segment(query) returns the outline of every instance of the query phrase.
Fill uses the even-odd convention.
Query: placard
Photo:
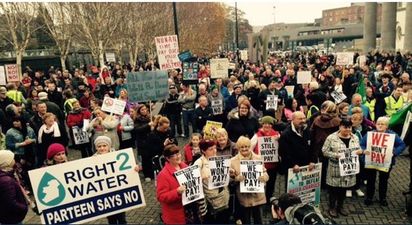
[[[261,160],[241,160],[240,163],[240,172],[241,174],[244,178],[244,180],[240,182],[240,193],[264,193],[265,191],[264,189],[265,183],[262,183],[259,178],[264,175],[263,170],[263,161]]]
[[[214,115],[219,115],[223,114],[223,100],[221,99],[217,99],[215,100],[211,100],[211,106],[213,114]]]
[[[360,172],[360,168],[359,157],[357,154],[353,154],[353,152],[360,149],[361,148],[347,148],[345,149],[341,149],[339,152],[340,156],[339,161],[340,175],[342,176],[346,176],[358,174]]]
[[[166,70],[170,69],[181,68],[181,63],[178,57],[179,52],[178,39],[177,35],[167,35],[169,36],[165,36],[155,37],[155,41],[158,59],[159,64],[161,70]]]
[[[143,102],[152,101],[163,100],[167,97],[169,93],[168,84],[168,76],[166,71],[147,71],[143,72],[132,72],[128,73],[127,80],[127,88],[129,95],[129,101],[134,102]]]
[[[278,104],[278,96],[276,95],[267,95],[266,102],[266,110],[272,109],[277,110]]]
[[[182,62],[184,62],[190,59],[191,57],[192,59],[192,53],[189,51],[186,51],[182,52],[179,54],[178,55],[179,60]]]
[[[125,107],[126,107],[126,101],[121,100],[108,97],[105,97],[103,101],[101,109],[112,114],[121,115],[123,115]]]
[[[6,70],[7,82],[18,82],[20,81],[20,77],[19,77],[17,64],[8,64],[6,65],[5,66]]]
[[[342,92],[338,91],[334,90],[336,91],[331,92],[331,96],[335,101],[336,104],[338,104],[342,102],[347,98],[345,94]]]
[[[248,50],[240,50],[240,56],[241,60],[246,61],[248,60]]]
[[[316,163],[312,171],[309,171],[309,166],[304,166],[300,167],[300,171],[298,173],[294,173],[291,167],[288,171],[287,193],[295,194],[300,197],[303,203],[307,203],[318,206],[320,204],[321,184],[321,173],[322,163]]]
[[[89,133],[80,128],[76,126],[75,126],[73,127],[72,128],[74,141],[76,145],[85,144],[90,142],[88,134]]]
[[[207,160],[209,160],[209,166],[211,174],[211,175],[208,180],[208,188],[212,190],[212,189],[216,189],[222,187],[228,186],[230,178],[229,176],[230,162],[231,157],[230,155],[227,155],[223,156],[217,156],[211,157]]]
[[[228,78],[228,76],[229,62],[227,58],[222,58],[220,59],[212,59],[210,60],[210,64],[211,78],[214,79],[220,78],[225,79],[223,78]]]
[[[8,84],[6,82],[6,74],[4,66],[0,66],[0,85],[4,85]]]
[[[28,171],[38,209],[41,213],[41,220],[43,224],[60,224],[83,223],[123,212],[140,207],[146,206],[145,200],[139,176],[135,169],[136,163],[132,148],[128,148],[123,150],[86,158]]]
[[[215,139],[215,137],[217,129],[221,128],[223,127],[223,123],[219,122],[211,121],[208,120],[204,128],[204,138],[207,139]]]
[[[105,53],[107,63],[108,62],[116,62],[115,53]]]
[[[336,65],[344,66],[348,65],[352,65],[353,63],[354,53],[352,52],[339,52],[337,53],[336,54]]]
[[[388,172],[392,161],[393,154],[393,150],[395,139],[395,134],[384,133],[380,132],[367,132],[367,151],[370,151],[370,154],[365,156],[365,168],[374,169],[385,172]]]
[[[263,160],[265,163],[270,162],[277,162],[279,161],[278,152],[279,147],[278,140],[273,136],[265,136],[261,137],[258,137],[258,148],[259,152],[263,159]]]
[[[202,185],[199,165],[192,165],[194,166],[187,167],[183,169],[179,170],[174,173],[180,185],[185,185],[186,189],[182,194],[182,205],[186,205],[190,203],[204,198],[203,186]]]
[[[288,96],[293,97],[294,95],[294,90],[295,86],[293,85],[289,85],[285,86],[285,88],[288,94]]]
[[[309,84],[311,82],[312,78],[312,76],[311,71],[298,71],[297,74],[297,84]]]
[[[196,81],[197,83],[198,78],[199,64],[196,62],[183,62],[183,80],[186,81]]]

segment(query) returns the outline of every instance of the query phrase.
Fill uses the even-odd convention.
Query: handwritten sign
[[[72,126],[73,135],[75,144],[77,145],[89,143],[90,142],[88,134],[89,133],[80,128],[76,126],[74,126],[73,128]]]
[[[202,186],[201,182],[200,167],[197,165],[192,165],[194,166],[187,167],[178,171],[174,173],[180,185],[184,185],[186,186],[186,190],[185,191],[182,195],[182,205],[186,205],[190,203],[204,198],[203,186]]]
[[[102,104],[102,108],[100,108],[104,111],[118,115],[123,115],[125,107],[126,107],[126,101],[121,100],[108,97],[105,97]]]
[[[115,53],[111,52],[112,53],[105,53],[107,63],[108,62],[116,62]]]
[[[311,82],[312,78],[311,71],[298,71],[297,74],[297,84],[307,84]]]
[[[265,136],[261,137],[258,137],[258,147],[260,154],[263,158],[264,163],[269,162],[277,162],[279,161],[278,152],[279,145],[278,142],[275,137],[271,136]]]
[[[140,207],[145,206],[145,199],[143,193],[142,186],[138,174],[135,170],[136,163],[132,148],[122,150],[92,157],[85,158],[29,171],[29,175],[38,209],[41,213],[41,220],[43,224],[60,224],[83,223],[123,212]]]
[[[223,112],[223,100],[221,99],[217,99],[215,100],[211,100],[211,106],[213,114],[214,115],[221,115]]]
[[[212,79],[223,78],[223,79],[228,77],[229,62],[227,58],[224,58],[220,59],[211,59],[210,62],[211,77]]]
[[[229,182],[229,176],[230,162],[231,156],[229,155],[225,155],[227,156],[218,156],[210,157],[209,160],[209,166],[211,174],[211,176],[208,180],[208,188],[210,189],[214,189],[222,187],[228,186]]]
[[[9,64],[4,66],[6,67],[7,82],[18,82],[20,81],[20,77],[19,77],[17,64]]]
[[[129,101],[134,102],[141,102],[161,100],[165,99],[168,95],[168,76],[166,71],[147,71],[143,72],[132,72],[128,74],[127,79],[127,89],[129,93]]]
[[[346,66],[347,65],[351,65],[353,64],[353,60],[354,54],[353,52],[340,52],[336,53],[336,65]]]
[[[8,84],[6,82],[6,74],[4,66],[0,66],[0,85],[4,85]]]
[[[365,168],[374,169],[385,172],[388,172],[392,161],[394,144],[395,140],[395,134],[384,133],[378,132],[367,132],[367,150],[370,151],[370,154],[365,156]]]
[[[360,171],[359,157],[358,155],[351,153],[354,151],[360,149],[358,148],[349,148],[345,149],[341,149],[340,152],[339,165],[340,171],[340,175],[343,176],[354,175],[359,173]]]
[[[245,60],[244,61],[248,60],[248,50],[240,50],[240,56],[241,60]]]
[[[267,95],[266,102],[266,110],[273,109],[277,110],[278,104],[278,96],[276,95]]]
[[[177,35],[171,35],[167,36],[155,37],[155,41],[157,53],[159,61],[160,69],[163,70],[173,69],[177,68],[181,68],[181,63],[178,57],[179,51],[178,40]]]
[[[336,104],[338,104],[342,102],[347,98],[345,94],[342,92],[338,91],[334,90],[336,91],[331,92],[331,96],[335,101]]]
[[[204,128],[204,138],[207,139],[215,139],[215,137],[217,129],[221,128],[223,127],[223,123],[219,122],[211,121],[208,120]]]
[[[315,164],[314,168],[311,172],[307,166],[300,167],[300,171],[298,173],[294,173],[292,168],[288,169],[287,186],[287,193],[295,194],[300,197],[303,203],[308,203],[314,205],[320,205],[320,199],[321,189],[320,191],[321,183],[321,173],[322,163],[317,163],[319,164]]]
[[[241,175],[245,178],[244,180],[240,182],[240,193],[264,193],[264,183],[261,182],[259,178],[264,175],[263,174],[263,161],[261,160],[241,160],[240,163],[240,171]]]

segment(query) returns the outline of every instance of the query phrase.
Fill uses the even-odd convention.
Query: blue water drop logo
[[[37,190],[37,194],[40,202],[44,205],[49,206],[54,206],[59,204],[65,199],[65,195],[66,195],[64,187],[60,181],[55,177],[49,173],[47,172],[46,172],[41,179],[40,183]]]

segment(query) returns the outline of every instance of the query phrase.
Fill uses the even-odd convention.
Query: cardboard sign
[[[4,66],[0,66],[0,85],[4,85],[8,84],[6,82],[6,74]]]
[[[207,139],[215,139],[216,131],[218,129],[223,127],[223,123],[219,122],[211,121],[208,120],[204,128],[204,138]]]
[[[204,196],[203,187],[201,182],[200,167],[197,165],[192,165],[194,166],[187,167],[178,171],[174,173],[180,185],[184,185],[186,186],[186,190],[185,191],[182,195],[182,205],[186,205],[190,203],[204,198]]]
[[[84,131],[84,130],[76,126],[72,127],[74,141],[76,145],[78,145],[88,143],[90,142],[88,134],[88,132]]]
[[[285,88],[288,94],[288,96],[293,97],[294,95],[294,90],[295,86],[293,85],[289,85],[285,86]]]
[[[162,70],[166,70],[170,69],[181,68],[181,63],[178,57],[179,53],[179,51],[178,40],[177,35],[169,35],[167,36],[155,37],[155,41],[158,58],[161,71]]]
[[[220,59],[211,59],[210,62],[211,78],[214,79],[221,78],[223,79],[228,77],[229,62],[227,58],[224,58]]]
[[[230,162],[231,156],[229,155],[225,155],[227,156],[218,156],[210,157],[209,160],[209,166],[211,174],[211,176],[208,180],[208,188],[211,189],[216,189],[222,187],[228,186],[230,178],[229,176]]]
[[[107,63],[108,62],[116,62],[115,53],[105,53]]]
[[[196,81],[197,83],[198,78],[199,64],[196,62],[183,62],[183,80],[188,81]]]
[[[300,171],[298,173],[294,173],[292,168],[288,169],[288,174],[287,193],[295,194],[300,197],[303,203],[307,203],[318,206],[320,204],[321,184],[321,174],[322,162],[315,165],[313,170],[309,172],[309,166],[300,167]]]
[[[370,154],[365,156],[365,168],[374,169],[385,172],[388,172],[392,161],[394,144],[395,140],[395,134],[391,134],[378,132],[367,132],[367,150],[370,151]]]
[[[263,176],[263,161],[261,160],[241,160],[240,163],[240,171],[241,175],[245,178],[244,180],[240,182],[240,193],[263,193],[265,192],[264,187],[265,183],[262,183],[259,179],[259,177]]]
[[[240,56],[241,60],[245,61],[248,60],[248,50],[240,50]]]
[[[266,110],[273,109],[277,110],[278,104],[278,96],[276,95],[267,95],[266,102]]]
[[[223,114],[223,100],[219,99],[215,100],[211,100],[211,106],[213,113],[213,115],[219,115]]]
[[[102,104],[102,110],[113,114],[119,115],[123,115],[125,107],[126,107],[126,101],[121,100],[108,97],[105,97]]]
[[[277,162],[279,161],[278,152],[279,146],[278,142],[275,137],[271,136],[265,136],[261,137],[258,137],[258,149],[260,154],[263,158],[264,163],[269,162]]]
[[[311,82],[312,78],[312,76],[311,71],[298,71],[297,74],[297,84],[309,84]]]
[[[143,102],[150,101],[163,100],[167,97],[169,93],[168,84],[168,76],[166,71],[147,71],[143,72],[132,72],[128,74],[127,79],[127,88],[129,95],[129,101],[134,102]]]
[[[345,94],[343,92],[339,92],[335,90],[336,91],[331,92],[331,96],[335,101],[336,104],[338,104],[342,102],[347,98]]]
[[[340,173],[341,176],[345,176],[358,174],[360,171],[360,169],[359,156],[355,154],[352,154],[353,151],[359,150],[359,148],[348,148],[346,149],[342,149],[339,151],[340,153],[339,163]]]
[[[58,224],[83,223],[130,210],[136,208],[145,206],[145,201],[141,184],[138,174],[135,170],[136,163],[132,148],[126,149],[97,156],[90,157],[55,165],[29,171],[29,174],[37,206],[41,213],[41,220],[43,224]]]
[[[5,65],[7,78],[7,82],[18,82],[20,81],[20,77],[19,77],[17,64],[7,64],[9,65]]]
[[[336,65],[344,66],[348,65],[352,65],[353,63],[354,53],[352,52],[339,52],[337,53],[336,54]]]

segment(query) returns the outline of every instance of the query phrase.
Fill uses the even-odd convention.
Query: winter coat
[[[312,124],[311,129],[311,147],[314,154],[318,157],[323,157],[321,150],[324,143],[327,137],[331,134],[337,131],[339,128],[340,123],[341,119],[337,116],[332,116],[329,114],[321,114],[315,118]]]
[[[238,152],[237,147],[236,149],[236,144],[228,139],[227,143],[222,149],[219,145],[218,143],[216,146],[217,150],[217,154],[218,156],[231,155],[232,157],[236,155]]]
[[[195,125],[193,128],[199,132],[203,130],[203,128],[206,124],[207,120],[211,120],[211,118],[213,114],[212,109],[210,106],[205,106],[207,107],[203,108],[200,106],[194,110],[194,113]]]
[[[177,188],[180,186],[174,174],[177,170],[168,163],[167,161],[164,167],[157,177],[157,190],[156,195],[159,202],[161,206],[162,212],[162,219],[165,224],[185,224],[185,213],[184,208],[182,204],[182,196],[177,192]],[[179,166],[183,169],[188,166],[182,162]]]
[[[181,110],[182,107],[180,103],[178,103],[179,94],[174,95],[170,94],[166,100],[164,107],[164,114],[169,115],[173,115],[180,114]]]
[[[64,113],[57,104],[48,100],[40,100],[46,103],[47,108],[47,112],[51,112],[52,113],[55,115],[59,122],[59,124],[63,125],[65,121],[65,117]]]
[[[230,116],[228,123],[227,121],[226,128],[227,132],[231,141],[236,142],[241,135],[246,136],[250,138],[252,138],[254,134],[258,131],[259,127],[259,124],[257,119],[251,116],[249,112],[249,116],[245,116],[239,117],[239,113],[236,113]]]
[[[234,177],[234,181],[236,184],[236,194],[238,198],[240,204],[244,207],[249,207],[258,206],[266,203],[266,200],[265,193],[240,193],[240,183],[239,176]],[[230,166],[235,172],[235,174],[241,174],[240,169],[240,161],[243,160],[262,160],[261,156],[257,155],[252,152],[251,153],[249,157],[244,157],[239,153],[231,159],[231,166]],[[263,174],[264,180],[266,183],[269,179],[269,177],[267,173],[265,168],[263,168]]]
[[[107,115],[103,121],[99,124],[98,125],[97,118],[94,118],[90,123],[87,129],[88,132],[93,132],[92,141],[94,144],[94,140],[99,136],[105,136],[109,137],[112,141],[112,143],[111,147],[115,149],[116,150],[118,150],[120,146],[119,139],[117,133],[117,127],[119,123],[119,121],[116,117],[108,115]],[[97,124],[97,126],[96,127],[93,125]]]
[[[63,101],[64,103],[62,93],[57,91],[58,90],[53,90],[55,91],[48,91],[48,95],[47,96],[49,100],[50,101],[54,103],[59,106],[62,111],[63,109]]]
[[[265,112],[266,112],[266,104],[267,96],[271,95],[275,95],[278,96],[278,99],[280,99],[279,96],[280,94],[279,90],[275,89],[272,91],[271,91],[268,89],[265,90],[261,92],[260,93],[258,97],[259,101],[259,106],[258,110]]]
[[[0,224],[15,224],[19,223],[23,221],[28,211],[28,206],[25,199],[24,195],[18,182],[14,176],[13,171],[9,172],[5,172],[0,170],[0,200],[1,198],[0,205]]]
[[[125,114],[121,117],[120,122],[120,124],[123,129],[121,132],[121,141],[124,141],[132,139],[132,134],[131,132],[134,128],[134,123],[130,116],[131,115]]]
[[[212,109],[212,111],[213,115],[219,115],[223,113],[225,108],[225,101],[223,96],[219,93],[217,93],[219,94],[215,97],[210,94],[208,95],[208,99],[209,105]],[[216,104],[214,104],[218,101],[221,101],[222,104],[221,105],[222,106],[221,110],[219,109],[220,105]],[[214,107],[215,109],[214,111],[213,109]]]
[[[151,127],[149,126],[150,120],[150,118],[149,117],[145,117],[139,116],[141,117],[137,117],[134,122],[134,131],[133,131],[136,138],[137,143],[137,147],[140,155],[140,150],[145,148],[146,146],[147,138],[149,134],[151,131]]]
[[[191,144],[186,144],[183,149],[184,149],[184,154],[185,162],[187,165],[191,165],[193,162],[193,158],[195,154],[199,154],[200,155],[201,153],[199,148],[199,152],[198,152],[194,154],[193,153],[193,148]]]
[[[152,157],[158,155],[162,155],[164,148],[164,143],[167,138],[171,138],[171,134],[169,129],[167,132],[161,132],[156,129],[149,133],[149,134],[147,138],[147,142],[148,148],[144,150],[147,150],[148,152],[147,153]],[[178,144],[176,143],[175,143],[176,145]]]
[[[339,157],[342,149],[347,149],[345,144],[338,135],[339,131],[337,131],[327,137],[323,146],[322,151],[324,156],[329,159],[327,171],[326,182],[329,186],[336,187],[353,187],[356,183],[356,175],[341,176],[340,174],[339,161]],[[351,134],[349,144],[349,148],[353,151],[360,149],[359,140],[356,135]]]
[[[27,136],[25,137],[24,138],[22,132],[14,128],[10,128],[6,133],[6,145],[7,149],[11,150],[14,154],[18,155],[22,155],[21,156],[25,154],[26,148],[33,147],[35,146],[36,140],[36,136],[32,128],[31,127],[27,127]],[[26,137],[34,141],[31,145],[23,146],[18,145],[26,140]]]
[[[70,129],[75,126],[77,126],[80,128],[84,127],[83,126],[83,120],[86,119],[90,119],[92,115],[87,109],[82,108],[80,109],[75,111],[71,111],[67,116],[67,125],[69,128]]]
[[[261,155],[259,145],[260,147],[259,138],[262,137],[268,136],[271,137],[275,137],[276,140],[278,140],[280,136],[280,134],[279,132],[272,129],[267,133],[264,132],[263,129],[259,129],[257,133],[252,137],[251,142],[251,148],[255,154]],[[268,169],[273,169],[277,168],[278,164],[278,162],[273,162],[269,163],[264,163],[265,168]]]
[[[182,109],[185,110],[194,110],[195,106],[196,92],[192,90],[192,94],[190,95],[185,94],[187,93],[180,93],[179,97],[178,98],[178,102],[182,104]]]

